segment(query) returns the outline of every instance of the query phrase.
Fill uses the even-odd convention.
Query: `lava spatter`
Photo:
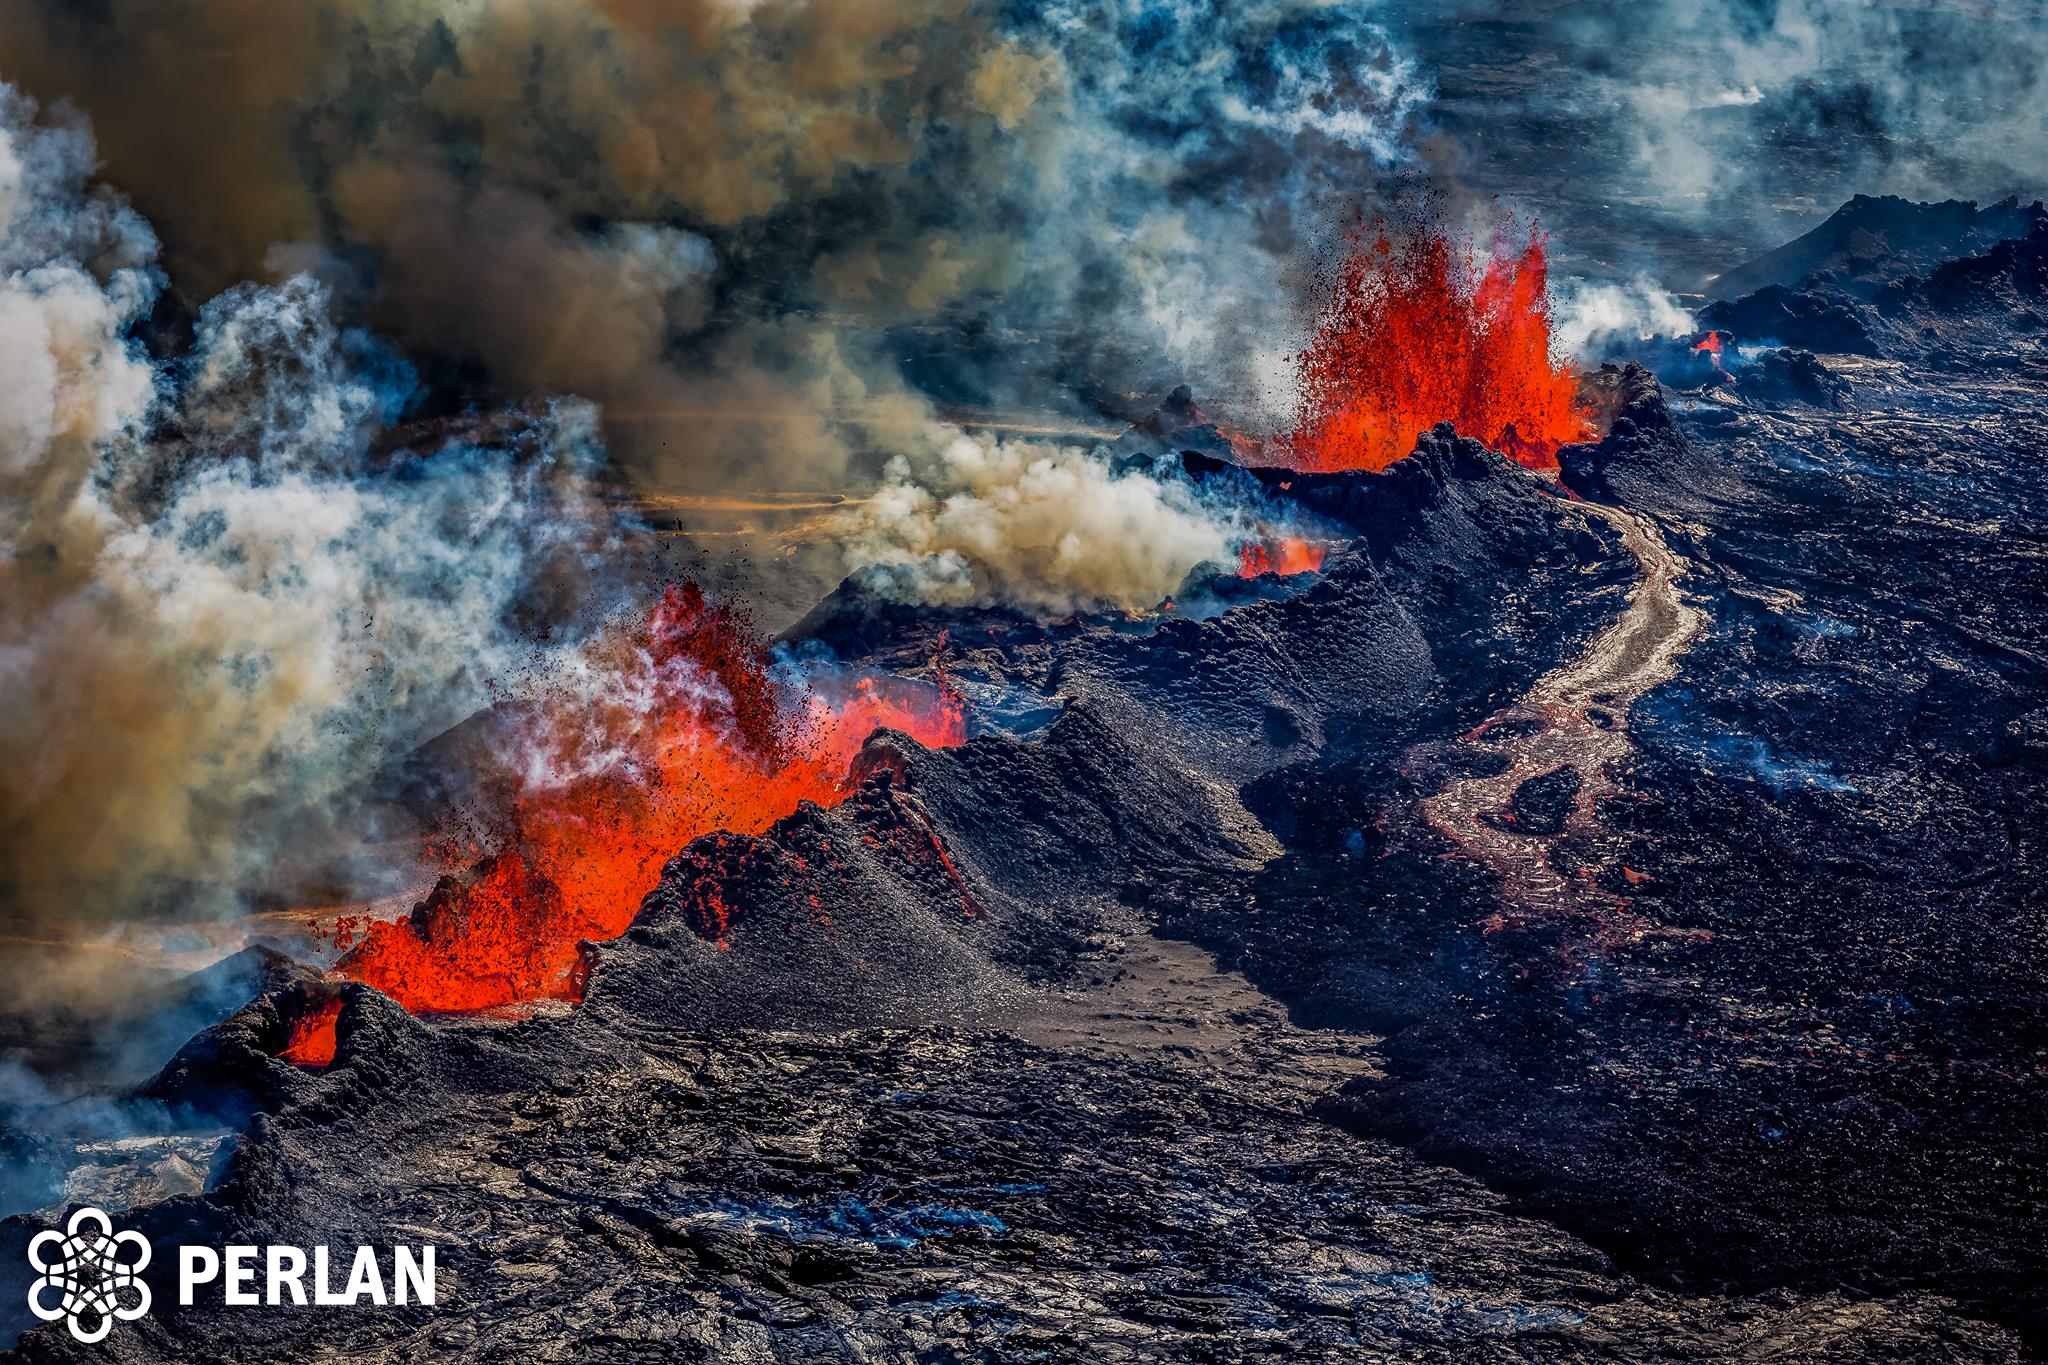
[[[539,999],[581,999],[581,940],[614,938],[628,927],[665,863],[698,836],[718,830],[755,835],[808,800],[829,807],[850,793],[849,764],[869,737],[882,727],[900,729],[930,747],[965,741],[963,701],[947,686],[884,675],[849,677],[827,671],[799,679],[778,668],[744,619],[687,584],[671,587],[646,620],[592,650],[575,690],[532,710],[517,734],[523,773],[464,860],[406,920],[374,924],[338,967],[415,1010],[468,1011]]]
[[[1530,468],[1554,469],[1558,447],[1592,434],[1571,369],[1553,359],[1546,236],[1537,228],[1503,220],[1481,265],[1470,240],[1425,214],[1397,227],[1382,221],[1355,235],[1324,278],[1325,297],[1310,342],[1297,359],[1297,424],[1283,443],[1293,465],[1305,471],[1380,470],[1410,454],[1419,435],[1443,421]]]
[[[1271,574],[1284,577],[1320,571],[1326,554],[1325,548],[1303,540],[1282,538],[1274,541],[1250,541],[1241,547],[1238,556],[1237,576],[1249,579]]]

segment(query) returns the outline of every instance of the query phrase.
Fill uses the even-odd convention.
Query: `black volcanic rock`
[[[2022,205],[2015,196],[1979,209],[1974,202],[1953,200],[1922,204],[1895,197],[1857,195],[1809,233],[1717,275],[1707,285],[1719,298],[1736,298],[1773,285],[1796,289],[1817,275],[1863,298],[1871,298],[1885,285],[1901,277],[1927,271],[1945,260],[1978,253],[2004,239],[2024,237],[2048,216],[2039,202]]]
[[[1945,262],[1924,276],[1895,282],[1878,295],[1874,306],[1884,321],[1930,359],[1946,367],[1965,371],[2001,361],[2004,355],[2037,356],[2048,329],[2048,223],[2042,223],[2024,238],[2000,242],[1981,253]]]
[[[338,1001],[336,1069],[351,1081],[377,1091],[402,1083],[402,1076],[388,1075],[380,1059],[405,1055],[406,1049],[376,1040],[420,1034],[423,1025],[381,993],[356,983],[330,983],[295,963],[291,970],[271,976],[263,993],[235,1015],[193,1037],[142,1090],[143,1096],[185,1112],[237,1124],[313,1093],[314,1076],[279,1057],[289,1041],[293,1023],[327,1003]]]
[[[411,1018],[371,990],[292,974],[188,1046],[152,1087],[169,1105],[231,1117],[239,1130],[211,1187],[124,1216],[155,1243],[158,1312],[92,1348],[24,1317],[25,1245],[49,1217],[0,1219],[0,1330],[31,1328],[11,1357],[34,1361],[527,1359],[568,1350],[618,1360],[2022,1360],[2048,1349],[2048,986],[2048,745],[2040,526],[2048,523],[2048,410],[2037,385],[1969,366],[2028,347],[2025,256],[1995,249],[1881,327],[1888,346],[1952,348],[1958,366],[1786,364],[1765,386],[1670,397],[1645,370],[1607,371],[1613,430],[1561,453],[1563,484],[1599,509],[1443,430],[1389,472],[1306,476],[1175,453],[1181,469],[1339,529],[1321,575],[1205,619],[945,620],[988,688],[1014,686],[1058,719],[937,753],[884,733],[861,752],[846,802],[679,849],[627,935],[592,947],[587,999],[514,1018]],[[1584,710],[1586,734],[1626,740],[1591,774],[1512,766],[1471,737],[1606,637],[1637,591],[1635,566],[1610,524],[1662,531],[1681,601],[1703,617],[1659,686]],[[445,1304],[357,1313],[180,1311],[168,1279],[178,1241],[438,1245]],[[1513,794],[1478,818],[1517,835],[1559,829],[1542,862],[1565,892],[1518,896],[1427,814],[1451,780],[1500,774]],[[819,621],[874,659],[929,657],[935,621],[848,595]],[[322,990],[343,998],[334,1066],[305,1072],[274,1057],[287,1022]],[[1796,396],[1823,376],[1854,385],[1842,409]]]
[[[1556,914],[1499,918],[1488,881],[1382,830],[1406,790],[1365,763],[1297,777],[1282,796],[1314,839],[1273,867],[1243,909],[1180,921],[1322,1022],[1349,1018],[1388,1034],[1388,1076],[1358,1080],[1324,1114],[1476,1172],[1655,1279],[1756,1288],[1833,1282],[1850,1263],[1866,1287],[1936,1289],[2048,1343],[2041,1197],[2048,1146],[2028,1114],[2048,1101],[2033,1057],[2048,1036],[2048,1006],[2035,969],[2048,934],[2048,903],[2038,893],[2048,775],[2035,735],[2048,682],[2037,619],[2043,586],[2033,540],[2011,529],[2048,513],[2040,464],[2048,423],[2037,389],[1887,366],[1845,412],[1790,405],[1759,415],[1663,402],[1647,376],[1624,376],[1621,420],[1607,440],[1562,454],[1571,486],[1654,518],[1693,563],[1685,590],[1710,618],[1669,682],[1622,717],[1639,751],[1592,839],[1560,850],[1557,870],[1611,887],[1619,926],[1576,932]],[[1309,869],[1340,848],[1373,878],[1347,898]],[[1983,314],[1986,337],[2015,317],[2000,304]]]
[[[1650,1342],[1671,1358],[1738,1359],[1760,1336],[1805,1358],[2009,1357],[2011,1337],[1930,1295],[1875,1301],[1855,1291],[1734,1301],[1641,1283],[1585,1242],[1522,1215],[1480,1181],[1306,1116],[1317,1095],[1375,1062],[1370,1043],[1295,1028],[1273,1003],[1180,945],[1155,944],[1090,957],[1065,990],[976,1029],[695,1031],[665,1018],[550,1017],[516,1025],[442,1024],[428,1040],[391,1038],[387,1063],[416,1069],[412,1092],[338,1114],[319,1092],[348,1090],[343,1068],[315,1080],[312,1093],[253,1119],[215,1189],[123,1217],[153,1242],[154,1313],[88,1348],[57,1327],[31,1331],[13,1356],[34,1361],[330,1360],[338,1343],[360,1361],[528,1359],[568,1340],[579,1358],[656,1361],[932,1359],[1182,1361],[1491,1358],[1507,1347],[1561,1360],[1612,1360],[1618,1343]],[[275,1243],[435,1243],[442,1303],[346,1311],[181,1309],[175,1291],[176,1244]],[[35,1220],[0,1222],[0,1277],[12,1277]]]
[[[1735,384],[1744,401],[1775,405],[1793,403],[1839,411],[1849,406],[1850,385],[1834,374],[1810,351],[1775,348],[1744,358]]]
[[[820,644],[842,661],[878,660],[897,665],[928,662],[944,645],[972,651],[986,636],[996,635],[1012,643],[1045,639],[1061,633],[1061,627],[999,602],[942,609],[900,599],[867,574],[853,574],[778,637],[783,644]]]
[[[1183,453],[1191,453],[1221,461],[1231,461],[1237,457],[1237,443],[1195,402],[1189,385],[1177,386],[1154,411],[1137,423],[1110,447],[1120,469],[1147,468],[1166,462]]]
[[[1776,345],[1835,354],[1878,356],[1884,353],[1853,297],[1826,284],[1797,289],[1772,285],[1735,299],[1714,302],[1697,312],[1699,326],[1728,333],[1745,346]]]
[[[1608,536],[1571,524],[1546,482],[1445,426],[1422,436],[1415,454],[1382,472],[1302,474],[1287,470],[1195,467],[1195,478],[1254,479],[1276,501],[1353,532],[1353,541],[1330,552],[1318,579],[1284,600],[1253,602],[1209,621],[1174,620],[1139,636],[1082,635],[1064,648],[1051,680],[1082,695],[1108,695],[1147,711],[1162,743],[1185,745],[1200,761],[1246,779],[1291,755],[1292,744],[1271,744],[1270,708],[1282,707],[1294,721],[1281,731],[1321,741],[1362,727],[1383,733],[1431,723],[1448,708],[1461,714],[1525,677],[1539,657],[1577,637],[1592,621],[1579,594],[1621,580],[1628,562]],[[1537,600],[1505,600],[1498,585],[1505,581]]]
[[[1479,519],[1548,521],[1540,490],[1521,467],[1477,441],[1459,435],[1448,422],[1421,434],[1411,455],[1378,472],[1356,471],[1305,473],[1281,467],[1242,467],[1197,454],[1183,455],[1184,469],[1197,482],[1213,480],[1255,484],[1270,498],[1347,528],[1364,538],[1381,554],[1407,543],[1439,539]]]
[[[1582,786],[1582,778],[1575,769],[1564,767],[1530,778],[1519,785],[1513,793],[1510,809],[1515,827],[1537,833],[1556,833],[1562,830]]]
[[[1671,412],[1657,377],[1633,362],[1621,370],[1613,394],[1613,414],[1607,434],[1597,441],[1564,446],[1558,453],[1561,481],[1575,491],[1594,500],[1638,505],[1645,490],[1686,501],[1730,487],[1724,472],[1689,439]]]
[[[2025,237],[1999,242],[1981,253],[1950,260],[1932,269],[1922,281],[1902,281],[1888,297],[1951,313],[2001,307],[2013,313],[2023,313],[2038,307],[2048,294],[2048,221],[2042,221]]]
[[[1975,225],[1951,239],[1934,232],[1912,250],[1882,255],[1883,242],[1873,237],[1864,244],[1882,256],[1882,270],[1872,263],[1847,289],[1840,274],[1822,270],[1792,282],[1772,283],[1746,294],[1713,302],[1696,314],[1701,327],[1720,330],[1745,350],[1774,346],[1837,354],[1885,357],[1948,368],[2004,366],[2033,353],[2048,325],[2048,210],[2007,203],[1968,220]],[[1967,205],[1907,206],[1940,211],[1954,219]],[[1963,254],[1934,254],[1945,243],[1963,249]],[[1807,393],[1794,401],[1813,402],[1809,385]]]
[[[627,938],[596,948],[586,1011],[622,1020],[661,1017],[720,1027],[853,1027],[861,1024],[978,1020],[1018,998],[1027,983],[1060,979],[1087,942],[1133,927],[1117,896],[1132,878],[1172,878],[1255,864],[1269,848],[1265,836],[1233,800],[1188,781],[1177,757],[1076,704],[1037,739],[985,734],[954,750],[932,751],[885,731],[872,740],[856,765],[866,775],[856,796],[828,811],[807,805],[760,837],[714,834],[697,839],[667,866]],[[672,999],[670,976],[679,962],[690,962],[694,988],[687,1001]]]

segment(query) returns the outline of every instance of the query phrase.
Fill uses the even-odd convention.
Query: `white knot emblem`
[[[46,1323],[68,1317],[69,1330],[78,1342],[90,1344],[104,1340],[116,1319],[130,1321],[143,1317],[151,1308],[151,1290],[139,1277],[150,1261],[153,1248],[137,1231],[114,1232],[111,1218],[99,1209],[83,1206],[72,1215],[65,1232],[45,1231],[32,1238],[27,1249],[30,1263],[41,1276],[30,1286],[28,1301],[31,1312]],[[56,1304],[45,1302],[55,1290]]]

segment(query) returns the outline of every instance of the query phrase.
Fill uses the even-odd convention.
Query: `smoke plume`
[[[1395,40],[1431,71],[1439,91],[1419,146],[1476,190],[1537,204],[1558,243],[1561,270],[1612,283],[1648,271],[1672,288],[1690,288],[1750,254],[1797,236],[1855,194],[1895,194],[1925,200],[2037,195],[2048,178],[2048,124],[2038,115],[2048,82],[2048,5],[2039,0],[1968,3],[1963,0],[1718,0],[1645,0],[1629,5],[1502,4],[1495,0],[1413,0],[1386,12]]]
[[[338,331],[327,315],[325,289],[307,277],[230,289],[199,311],[191,352],[175,365],[155,365],[125,333],[162,287],[148,228],[113,195],[90,185],[92,142],[77,122],[37,126],[28,102],[0,89],[0,605],[0,673],[9,700],[0,728],[0,856],[8,914],[18,927],[166,905],[188,915],[220,908],[281,863],[319,854],[340,826],[359,836],[355,798],[364,779],[391,756],[473,710],[523,655],[508,617],[541,575],[571,569],[598,528],[582,499],[590,436],[588,411],[562,404],[534,414],[519,436],[490,451],[451,442],[392,451],[372,444],[412,387],[408,370],[366,337]]]
[[[1361,8],[1300,0],[917,0],[901,5],[714,0],[104,0],[0,0],[0,105],[0,662],[11,703],[0,729],[0,895],[17,928],[167,907],[186,917],[228,907],[378,827],[364,794],[379,771],[575,634],[558,607],[595,617],[612,605],[585,577],[615,546],[590,482],[608,458],[660,490],[880,489],[852,515],[850,561],[923,598],[1002,597],[1045,611],[1154,603],[1196,565],[1234,552],[1235,513],[1090,454],[985,441],[942,427],[931,400],[1063,407],[1200,371],[1209,389],[1252,411],[1283,389],[1305,245],[1341,220],[1332,207],[1400,152],[1428,85]],[[436,419],[513,405],[466,438]]]
[[[847,549],[847,566],[876,591],[906,600],[950,604],[1006,601],[1054,615],[1107,605],[1134,611],[1155,607],[1199,565],[1231,561],[1248,530],[1237,508],[1201,498],[1189,482],[1118,470],[1104,454],[1075,448],[1009,443],[934,429],[922,454],[892,459],[880,490],[846,514],[839,528]]]
[[[1394,155],[1428,92],[1425,81],[1359,7],[1300,0],[1041,0],[1020,6],[941,0],[885,5],[706,0],[313,1],[288,7],[242,0],[110,0],[91,16],[57,0],[0,0],[0,76],[83,104],[99,126],[110,176],[164,232],[170,282],[188,298],[310,267],[346,314],[505,396],[573,392],[603,405],[614,445],[664,487],[838,486],[849,467],[873,471],[891,451],[865,419],[910,399],[902,369],[904,329],[944,328],[987,344],[955,347],[942,387],[965,401],[1045,400],[1076,383],[1129,388],[1200,369],[1208,386],[1256,407],[1273,385],[1295,316],[1287,293],[1303,241],[1328,227],[1327,207]]]
[[[1628,349],[1629,343],[1689,333],[1695,328],[1691,315],[1669,293],[1647,277],[1640,276],[1627,283],[1596,284],[1577,279],[1565,285],[1555,308],[1555,343],[1563,353],[1589,363],[1597,363],[1612,348]]]

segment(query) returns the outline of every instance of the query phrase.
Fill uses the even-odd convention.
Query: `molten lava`
[[[1722,368],[1722,357],[1724,350],[1724,342],[1717,331],[1709,331],[1692,349],[1695,354],[1705,353],[1716,369]]]
[[[1324,548],[1304,541],[1289,539],[1281,539],[1270,543],[1257,541],[1247,542],[1239,551],[1237,572],[1241,578],[1254,578],[1268,574],[1289,576],[1320,571],[1326,553]]]
[[[1310,471],[1379,470],[1412,453],[1417,437],[1441,421],[1532,468],[1554,468],[1558,446],[1593,434],[1570,367],[1553,363],[1546,238],[1532,224],[1519,242],[1517,225],[1504,221],[1483,267],[1475,263],[1470,242],[1425,217],[1397,235],[1383,223],[1354,239],[1325,281],[1326,298],[1309,345],[1298,359],[1298,424],[1287,440],[1294,467]]]
[[[281,1059],[298,1066],[324,1068],[334,1061],[337,1048],[337,1026],[342,1005],[338,998],[321,1003],[309,1013],[294,1020],[285,1045],[278,1054]]]
[[[524,771],[480,839],[463,849],[466,870],[446,877],[406,921],[372,924],[338,970],[377,987],[415,1011],[465,1011],[536,999],[581,999],[580,941],[623,934],[667,862],[697,837],[717,830],[757,834],[807,800],[829,807],[850,795],[849,764],[876,729],[893,727],[934,748],[965,741],[963,701],[949,687],[888,676],[848,678],[829,673],[800,684],[781,674],[745,621],[687,584],[671,588],[646,621],[593,651],[576,693],[537,709],[519,736]]]

